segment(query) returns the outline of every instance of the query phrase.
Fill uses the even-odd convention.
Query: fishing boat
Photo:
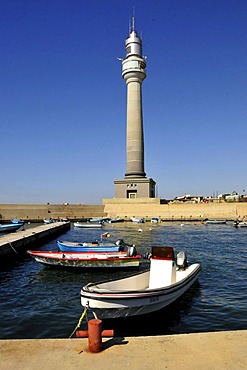
[[[151,219],[151,223],[158,223],[162,221],[160,219],[156,217],[152,217]]]
[[[81,243],[66,241],[57,241],[57,244],[59,251],[66,252],[118,252],[124,249],[126,245],[121,238],[114,243],[110,243],[101,241],[100,242],[96,241],[91,243],[85,242]]]
[[[25,221],[20,219],[13,219],[12,218],[11,223],[15,224],[22,225],[26,222]]]
[[[38,262],[44,265],[53,267],[72,268],[102,268],[106,269],[121,268],[138,268],[140,264],[141,259],[141,255],[137,254],[133,247],[126,252],[71,252],[63,253],[65,252],[42,251],[27,251],[28,254]]]
[[[54,222],[55,221],[51,218],[44,218],[43,221],[45,224],[50,224]]]
[[[104,223],[104,222],[109,220],[109,218],[107,217],[92,217],[94,218],[90,218],[89,221],[89,222],[100,223]]]
[[[247,221],[238,221],[234,223],[234,226],[238,228],[247,227]]]
[[[74,222],[74,227],[77,228],[91,228],[98,229],[102,228],[102,223],[85,222]]]
[[[110,219],[106,222],[111,223],[117,223],[124,222],[124,219],[122,218],[118,218],[114,219]]]
[[[12,223],[10,224],[1,224],[0,227],[0,233],[6,233],[13,232],[21,228],[23,226],[22,222],[21,224],[16,224]]]
[[[207,220],[209,219],[205,220],[205,223],[208,224],[226,224],[226,220]]]
[[[131,220],[132,222],[137,223],[144,223],[145,221],[145,219],[143,218],[138,218],[132,217]]]
[[[92,311],[95,318],[104,319],[141,315],[153,312],[163,308],[169,305],[185,293],[198,278],[201,268],[199,263],[188,265],[186,254],[182,251],[177,254],[175,262],[175,257],[173,247],[152,247],[150,269],[124,278],[98,283],[90,283],[82,288],[80,293],[82,306]]]

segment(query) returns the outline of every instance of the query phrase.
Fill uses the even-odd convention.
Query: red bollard
[[[76,333],[76,337],[84,338],[88,338],[89,334],[88,335],[88,330],[77,330]],[[114,330],[110,329],[106,329],[108,330],[103,330],[101,334],[102,337],[114,337]]]
[[[102,343],[102,321],[98,319],[93,319],[88,321],[88,335],[89,351],[95,353],[97,353],[101,351]]]

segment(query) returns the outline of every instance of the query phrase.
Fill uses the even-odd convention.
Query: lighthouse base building
[[[130,179],[114,180],[115,190],[115,198],[127,198],[131,199],[136,198],[154,198],[155,196],[155,185],[156,185],[155,181],[151,178],[134,178]]]

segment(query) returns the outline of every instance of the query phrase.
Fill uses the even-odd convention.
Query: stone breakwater
[[[123,218],[127,221],[132,217],[144,217],[147,221],[154,217],[158,217],[165,221],[202,221],[207,218],[210,219],[238,220],[247,218],[247,203],[233,202],[235,203],[214,203],[202,204],[204,203],[194,204],[184,203],[178,204],[174,203],[162,204],[159,198],[120,199],[103,199],[102,205],[60,204],[0,204],[0,222],[5,222],[15,218],[23,219],[27,221],[43,222],[43,218],[61,219],[66,218],[72,221],[86,219],[92,217],[98,217]]]

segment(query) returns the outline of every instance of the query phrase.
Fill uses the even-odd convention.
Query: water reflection
[[[60,240],[89,241],[100,239],[102,232],[110,232],[112,241],[122,238],[125,242],[136,245],[138,251],[142,254],[150,251],[152,245],[174,245],[175,251],[186,250],[190,263],[201,262],[202,270],[198,282],[191,287],[180,299],[158,313],[132,318],[121,319],[103,324],[115,329],[116,335],[151,335],[226,330],[236,330],[247,329],[247,322],[246,309],[247,304],[246,289],[247,278],[246,261],[247,256],[246,243],[247,230],[236,229],[229,225],[207,225],[187,223],[183,227],[178,223],[167,223],[159,225],[141,224],[142,232],[138,231],[140,226],[129,223],[106,225],[103,231],[93,230],[71,229],[61,236]],[[0,274],[1,286],[0,305],[1,315],[0,338],[60,338],[69,337],[76,325],[84,309],[80,304],[80,288],[89,282],[96,282],[124,276],[130,273],[126,271],[111,271],[67,270],[48,268],[38,263],[24,252],[17,260],[8,262],[0,263]],[[57,250],[56,239],[39,248],[43,250]],[[145,270],[148,266],[146,260],[140,268]]]

